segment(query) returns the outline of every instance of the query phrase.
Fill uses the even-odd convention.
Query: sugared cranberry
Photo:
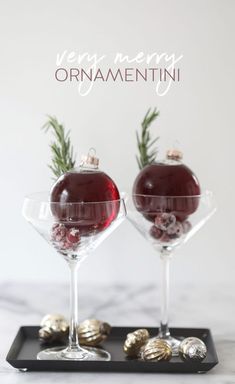
[[[170,213],[159,213],[155,218],[155,226],[161,230],[164,231],[171,227],[175,225],[176,221],[176,219],[174,215]]]
[[[160,239],[162,237],[163,233],[163,231],[155,226],[154,224],[153,226],[151,226],[150,230],[150,234],[152,237],[156,239]]]
[[[163,234],[160,240],[162,241],[160,242],[169,242],[173,239],[166,233],[168,232],[163,232]]]
[[[63,241],[65,239],[67,231],[65,226],[63,224],[59,224],[57,223],[53,225],[52,230],[52,240],[58,242]]]
[[[66,251],[71,250],[73,249],[73,245],[66,240],[63,241],[59,243],[58,244],[57,246],[59,250],[64,251],[62,250]]]
[[[60,251],[74,251],[76,248],[80,240],[80,236],[79,229],[77,228],[72,227],[68,228],[63,224],[59,223],[57,223],[53,225],[51,235],[52,240],[56,248]]]
[[[182,225],[178,220],[174,225],[169,227],[166,232],[168,236],[172,239],[180,237],[183,233],[183,227]]]
[[[72,228],[68,230],[66,237],[66,239],[69,243],[76,244],[80,241],[80,233],[79,229],[73,228]]]

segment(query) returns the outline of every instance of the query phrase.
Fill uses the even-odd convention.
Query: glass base
[[[171,347],[172,351],[172,356],[178,356],[179,354],[179,346],[182,340],[177,339],[169,335],[164,337],[162,335],[158,335],[158,336],[151,338],[151,340],[157,339],[161,339],[166,341]]]
[[[40,360],[69,360],[82,361],[87,360],[92,361],[107,361],[111,360],[111,355],[106,351],[100,348],[88,347],[81,347],[77,349],[72,349],[68,347],[66,348],[61,346],[59,347],[48,348],[42,351],[37,354],[37,359]]]

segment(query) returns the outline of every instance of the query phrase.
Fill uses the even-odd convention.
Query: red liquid
[[[137,209],[142,212],[147,219],[154,221],[157,213],[160,212],[168,212],[174,214],[178,220],[183,221],[191,214],[196,211],[199,203],[199,197],[185,198],[176,198],[179,196],[191,196],[200,195],[200,185],[195,175],[188,167],[181,163],[174,165],[163,163],[156,163],[145,167],[141,172],[140,172],[135,181],[133,188],[133,194],[147,195],[150,197],[133,196],[134,202]],[[169,198],[172,196],[178,196],[175,198]]]
[[[76,172],[69,172],[61,176],[53,187],[51,194],[51,202],[62,203],[59,205],[51,205],[53,214],[59,221],[64,223],[65,225],[78,228],[81,235],[87,235],[91,233],[96,233],[108,227],[118,214],[120,205],[119,201],[113,201],[120,199],[118,190],[114,182],[108,175],[103,172],[97,171],[91,171]],[[68,203],[83,203],[83,202],[88,204],[71,204],[71,207]],[[62,205],[66,203],[66,207]]]

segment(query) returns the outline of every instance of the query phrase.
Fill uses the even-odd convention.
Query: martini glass
[[[161,310],[161,318],[159,332],[156,338],[165,339],[171,346],[174,357],[178,355],[178,348],[181,340],[179,340],[170,334],[168,323],[169,303],[169,267],[173,252],[187,242],[207,221],[212,216],[216,210],[215,201],[212,192],[206,191],[205,193],[195,196],[158,196],[142,195],[132,194],[133,202],[130,202],[130,208],[128,211],[128,219],[153,247],[160,256],[162,263],[162,287]]]
[[[79,345],[78,334],[78,307],[77,300],[78,296],[77,287],[77,271],[82,261],[106,239],[120,224],[126,216],[126,211],[124,199],[99,202],[64,203],[58,203],[50,202],[50,193],[35,193],[25,198],[23,206],[23,215],[26,219],[51,246],[64,258],[68,265],[70,270],[70,316],[69,335],[68,346],[48,348],[38,353],[37,358],[40,360],[76,360],[80,361],[87,360],[110,360],[111,356],[108,352],[101,348],[85,347]]]

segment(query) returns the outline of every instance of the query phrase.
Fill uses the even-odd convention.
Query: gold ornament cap
[[[81,166],[83,167],[87,167],[98,168],[99,164],[99,159],[100,158],[96,157],[96,150],[94,148],[90,148],[87,155],[82,155],[81,160]]]
[[[167,149],[166,155],[167,159],[175,160],[179,161],[182,160],[183,156],[183,154],[180,150],[174,149],[169,149],[168,151]]]

